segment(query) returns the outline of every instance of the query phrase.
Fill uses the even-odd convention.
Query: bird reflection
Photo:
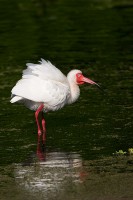
[[[40,162],[41,161],[46,161],[46,144],[43,143],[42,145],[38,139],[37,148],[36,154]]]
[[[36,158],[38,159],[33,158],[32,162],[28,165],[17,164],[15,168],[15,177],[17,184],[18,185],[22,188],[27,190],[33,194],[40,193],[40,192],[48,199],[53,197],[53,194],[55,197],[56,192],[63,191],[67,190],[68,187],[71,187],[70,184],[78,184],[82,183],[85,179],[86,174],[85,170],[83,166],[83,162],[81,157],[78,153],[72,152],[47,152],[45,147],[38,143],[37,146],[37,154]]]

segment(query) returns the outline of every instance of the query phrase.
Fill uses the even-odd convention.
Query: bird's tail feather
[[[23,99],[24,98],[19,96],[15,96],[9,101],[12,103],[14,103]]]

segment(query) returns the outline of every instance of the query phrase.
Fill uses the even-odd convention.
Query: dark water
[[[0,172],[0,182],[1,190],[0,199],[4,200],[31,199],[70,199],[90,200],[119,199],[133,199],[133,192],[132,188],[133,180],[133,159],[132,155],[120,156],[113,156],[113,153],[120,150],[127,152],[129,148],[133,148],[133,126],[132,122],[133,112],[132,80],[133,60],[133,2],[129,0],[128,1],[86,0],[29,0],[10,1],[4,0],[0,2],[0,82],[1,105],[0,120]],[[37,63],[41,57],[50,61],[67,74],[70,69],[78,68],[87,76],[99,83],[105,89],[105,94],[101,93],[96,87],[85,85],[81,86],[81,94],[78,102],[59,111],[45,115],[47,126],[47,146],[45,154],[40,151],[36,155],[37,141],[36,125],[34,119],[34,113],[21,105],[14,105],[10,104],[10,90],[21,76],[21,72],[25,67],[25,63],[29,62],[33,62]]]

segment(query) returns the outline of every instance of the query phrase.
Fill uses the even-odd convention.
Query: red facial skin
[[[85,77],[81,74],[83,73],[77,73],[76,76],[76,82],[80,85],[84,84],[83,77]]]
[[[96,84],[97,86],[97,83],[96,83],[90,79],[85,77],[84,77],[82,73],[78,73],[77,72],[76,77],[77,84],[81,85],[85,83],[85,82],[91,84]]]

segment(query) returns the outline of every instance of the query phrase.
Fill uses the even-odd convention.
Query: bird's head
[[[81,84],[87,83],[98,86],[101,90],[101,87],[95,82],[88,78],[84,76],[83,75],[81,71],[79,70],[71,70],[68,75],[67,77],[69,78],[67,79],[73,82],[78,85],[83,85]]]

